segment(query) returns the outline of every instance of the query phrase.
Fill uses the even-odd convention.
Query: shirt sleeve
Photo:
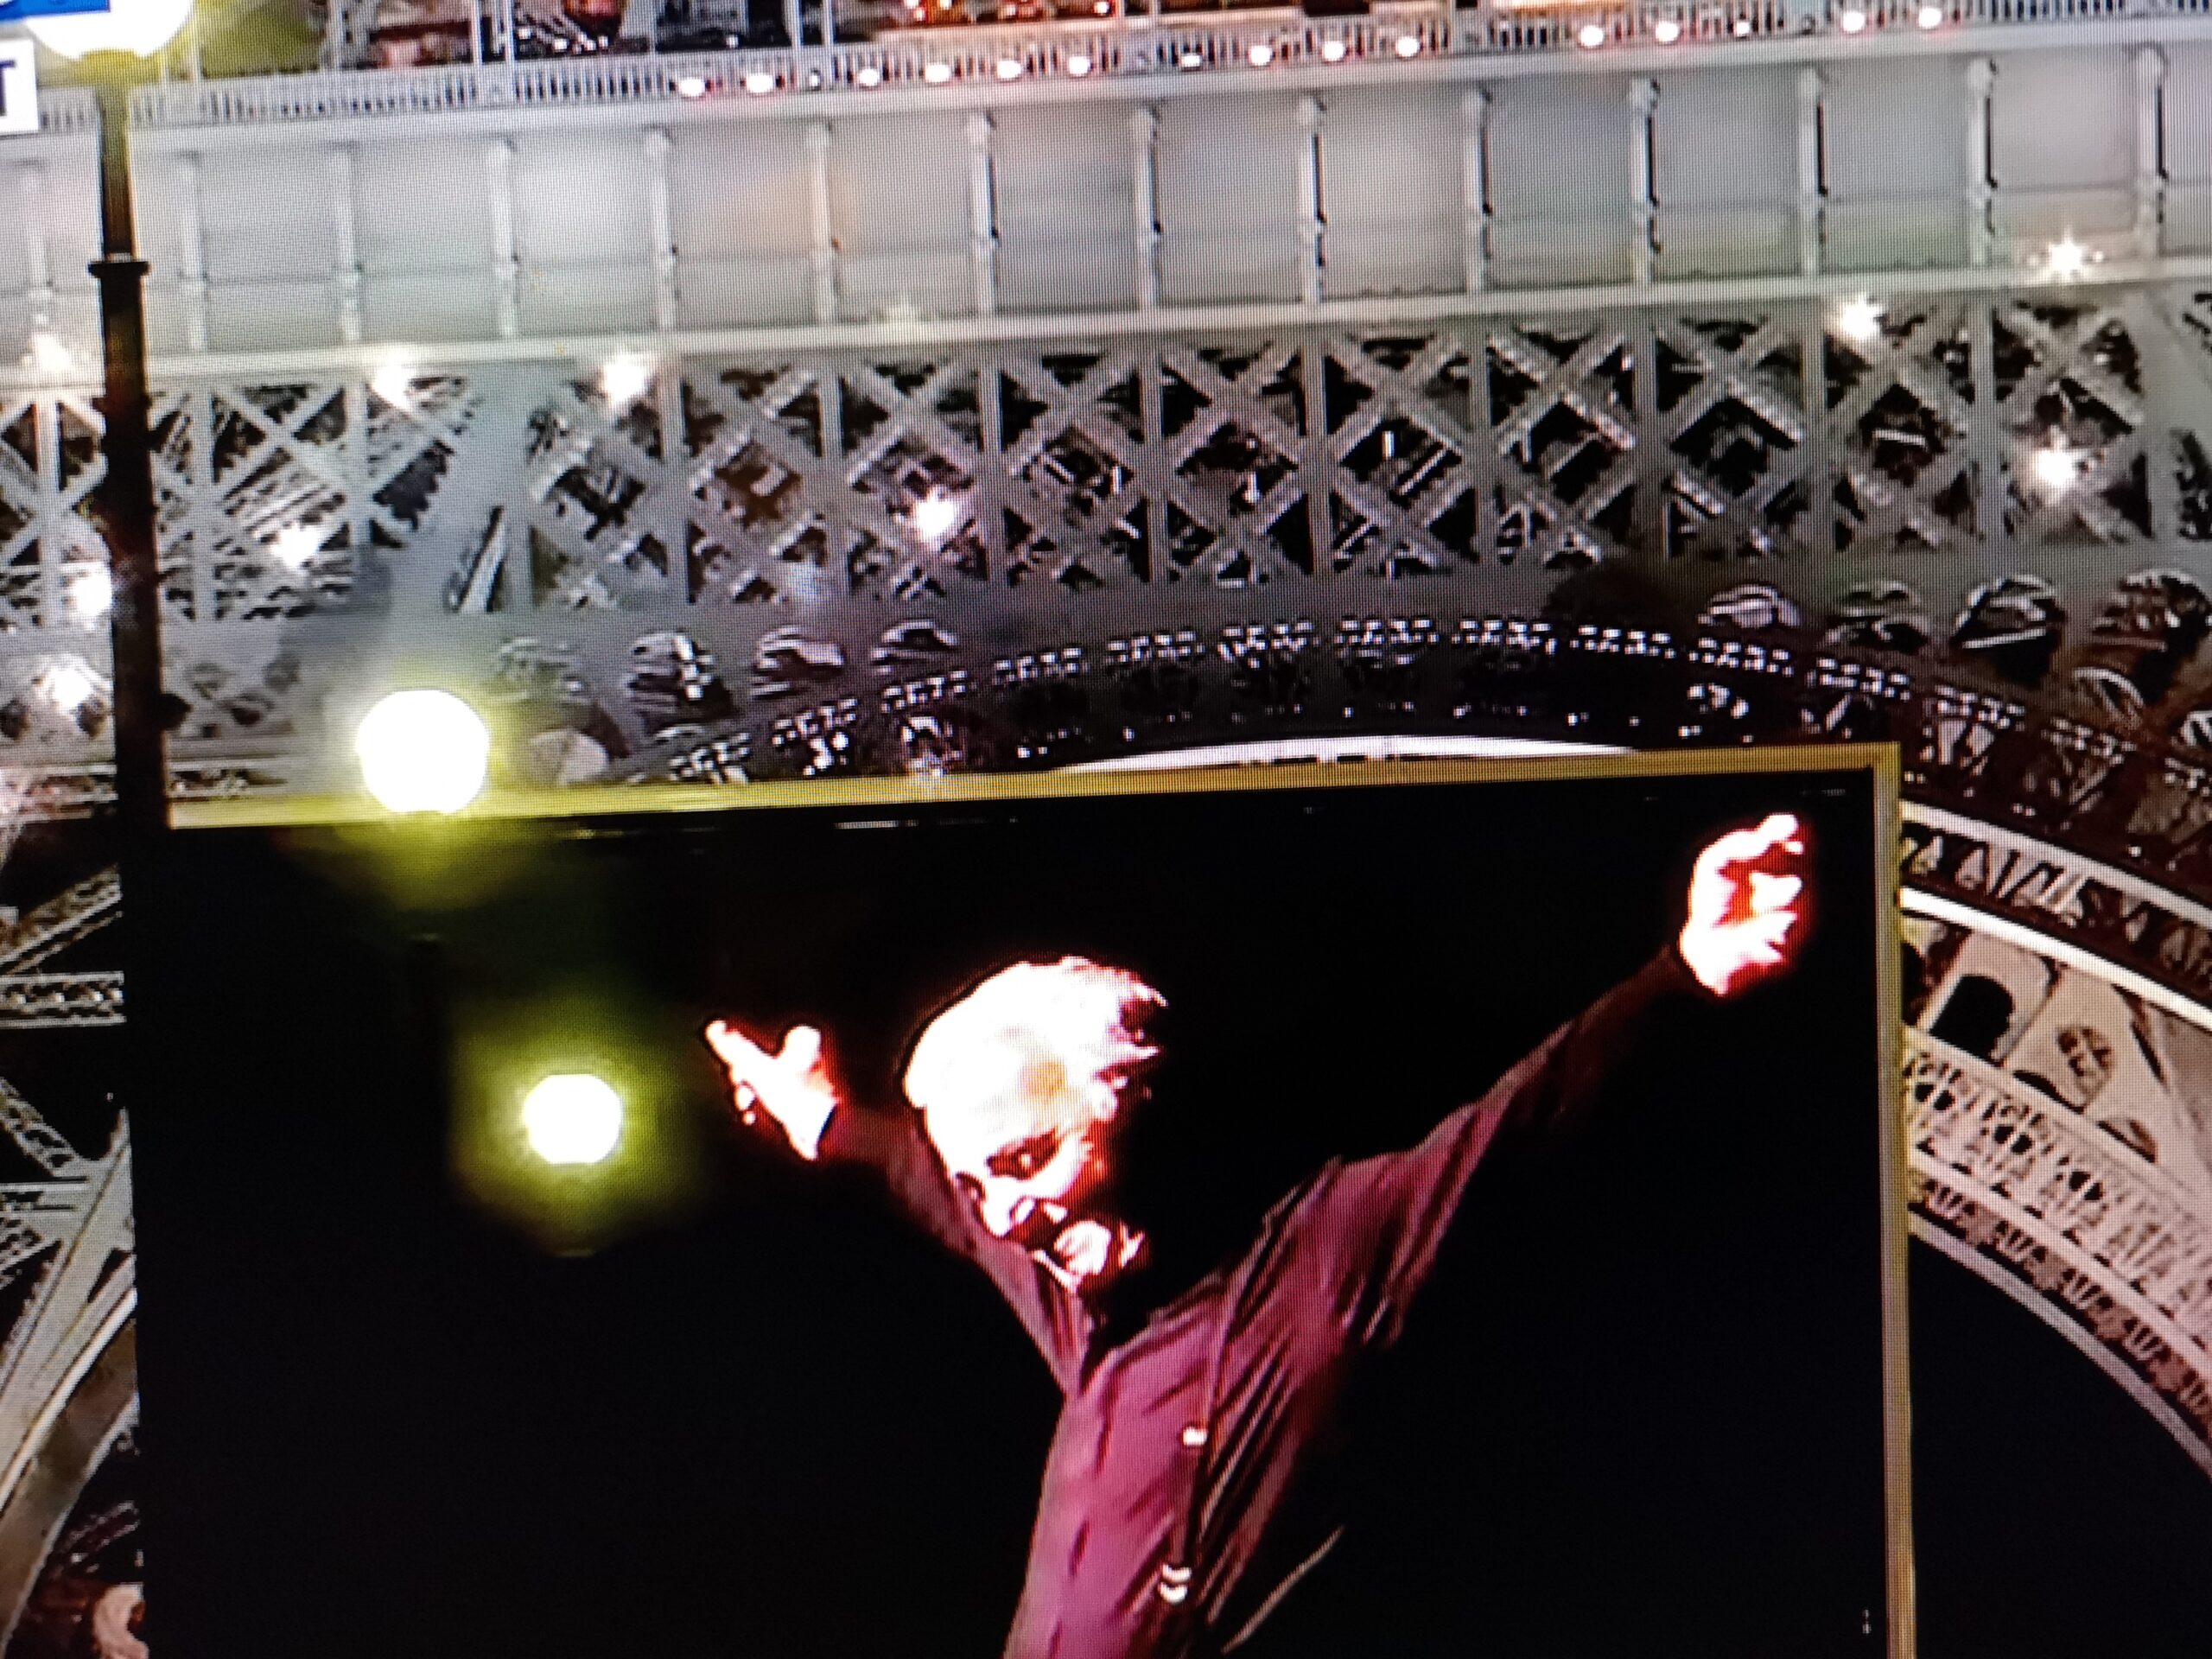
[[[874,1169],[900,1207],[926,1234],[985,1271],[1018,1317],[1064,1389],[1071,1387],[1080,1372],[1085,1319],[1078,1300],[1027,1251],[991,1234],[952,1181],[919,1127],[918,1114],[910,1109],[865,1110],[842,1104],[833,1113],[821,1138],[820,1154],[828,1163],[863,1165]]]
[[[1456,1110],[1413,1147],[1337,1166],[1316,1192],[1317,1246],[1339,1322],[1361,1344],[1386,1346],[1399,1337],[1408,1306],[1433,1272],[1442,1241],[1475,1168],[1502,1142],[1519,1142],[1556,1135],[1582,1118],[1609,1074],[1611,1058],[1655,1014],[1700,994],[1686,966],[1671,948],[1553,1033],[1480,1098]]]

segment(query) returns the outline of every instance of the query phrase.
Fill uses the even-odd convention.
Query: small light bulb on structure
[[[1918,27],[1924,31],[1931,31],[1941,27],[1945,20],[1945,13],[1941,6],[1935,4],[1923,4],[1918,10],[1916,20]]]
[[[1733,33],[1737,38],[1748,38],[1753,32],[1752,21],[1747,17],[1738,17],[1733,26]]]
[[[1248,61],[1255,67],[1265,67],[1271,62],[1274,54],[1274,48],[1270,44],[1261,42],[1254,44],[1248,48]]]
[[[1068,74],[1077,78],[1083,78],[1090,73],[1092,67],[1090,59],[1085,55],[1078,54],[1067,58],[1065,66]]]
[[[619,414],[643,396],[651,385],[654,368],[646,357],[626,352],[609,358],[601,366],[599,386],[605,401]]]
[[[746,75],[743,84],[747,93],[753,96],[766,96],[774,92],[778,86],[775,75],[764,71],[753,71]]]
[[[92,622],[107,615],[113,601],[113,579],[107,565],[93,563],[76,566],[69,569],[65,578],[65,601],[72,616],[80,621]]]
[[[32,334],[25,357],[26,365],[42,375],[59,376],[73,373],[77,366],[75,355],[54,332],[41,327]]]
[[[1400,35],[1394,43],[1393,49],[1397,55],[1403,59],[1410,59],[1419,55],[1422,49],[1421,42],[1417,36],[1409,34]]]
[[[524,1097],[521,1115],[524,1134],[534,1153],[550,1165],[577,1166],[602,1163],[619,1146],[625,1110],[620,1095],[605,1080],[589,1074],[560,1074],[540,1080]]]
[[[996,77],[1003,81],[1011,81],[1020,78],[1024,72],[1024,65],[1017,59],[1005,58],[998,60],[995,66]]]
[[[941,61],[935,61],[925,65],[923,73],[925,82],[933,85],[941,85],[950,82],[953,77],[953,70],[950,65]]]
[[[855,81],[861,87],[872,89],[880,85],[882,80],[882,73],[880,68],[873,65],[861,67],[855,73]]]
[[[934,545],[943,541],[955,527],[961,515],[961,505],[957,498],[933,488],[916,504],[912,512],[911,521],[915,534],[925,542]]]
[[[1673,18],[1661,18],[1654,24],[1654,36],[1662,44],[1672,44],[1680,39],[1681,33],[1681,24]]]
[[[1861,32],[1866,28],[1868,21],[1867,14],[1862,10],[1853,8],[1844,10],[1840,16],[1838,21],[1840,28],[1845,34],[1854,35]]]
[[[2090,251],[2069,233],[2059,241],[2048,245],[2044,257],[2045,270],[2053,278],[2069,280],[2083,275],[2092,260]]]
[[[1861,296],[1847,301],[1837,308],[1834,321],[1836,331],[1847,340],[1859,345],[1870,343],[1880,334],[1884,308],[1868,296]]]
[[[1320,50],[1320,54],[1324,60],[1332,63],[1339,62],[1344,59],[1347,50],[1345,44],[1341,39],[1332,38],[1324,41]]]
[[[403,363],[386,363],[375,369],[371,378],[371,389],[378,398],[392,408],[404,411],[411,408],[415,376],[411,366]]]
[[[2077,482],[2083,466],[2083,458],[2081,454],[2066,447],[2063,442],[2055,439],[2035,452],[2031,461],[2031,468],[2037,483],[2053,495],[2063,493]]]
[[[1580,45],[1586,49],[1595,50],[1605,43],[1606,33],[1603,27],[1594,23],[1584,25],[1577,36]]]
[[[39,683],[48,699],[65,715],[75,715],[99,694],[99,682],[84,665],[74,662],[64,662],[49,668],[40,678]]]
[[[270,545],[270,554],[280,564],[295,572],[304,570],[322,550],[323,538],[320,530],[309,524],[293,524],[280,531]]]
[[[695,100],[704,97],[709,90],[706,79],[699,75],[686,75],[679,78],[675,84],[675,91],[678,96],[686,99]]]

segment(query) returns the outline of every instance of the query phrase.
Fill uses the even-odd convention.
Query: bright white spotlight
[[[934,61],[925,66],[924,79],[928,84],[939,85],[950,82],[953,77],[953,70],[951,65],[940,61]]]
[[[99,13],[30,17],[24,20],[35,39],[59,55],[73,60],[96,53],[120,50],[142,58],[155,55],[177,35],[190,16],[194,0],[111,0],[110,10]]]
[[[1870,343],[1879,334],[1885,309],[1878,302],[1866,296],[1860,296],[1846,302],[1837,308],[1834,318],[1835,330],[1847,340],[1859,345]]]
[[[1672,44],[1680,39],[1682,30],[1679,22],[1672,18],[1662,18],[1654,24],[1654,36],[1661,44]]]
[[[370,710],[357,730],[355,746],[366,789],[379,804],[394,813],[453,813],[465,806],[480,792],[487,778],[491,735],[482,718],[463,700],[444,690],[421,689],[390,693]]]
[[[1248,48],[1248,61],[1255,67],[1265,67],[1271,62],[1274,54],[1274,49],[1272,45],[1263,42],[1256,42]]]
[[[1010,81],[1019,79],[1024,72],[1024,66],[1019,59],[1004,58],[998,60],[995,67],[995,72],[998,79],[1003,81]]]
[[[855,73],[856,83],[861,87],[872,89],[880,85],[882,79],[881,70],[874,65],[861,67]]]
[[[1180,67],[1188,72],[1204,67],[1204,57],[1201,52],[1194,48],[1185,48],[1179,55],[1179,61]]]
[[[600,388],[604,399],[614,410],[623,410],[643,396],[652,384],[652,365],[647,359],[637,353],[623,353],[610,358],[601,366]]]
[[[108,614],[113,601],[113,578],[106,564],[85,563],[70,568],[65,577],[65,601],[72,616],[81,622],[92,622]]]
[[[270,553],[280,564],[295,572],[304,570],[322,550],[324,536],[319,528],[307,524],[291,524],[280,530],[270,545]]]
[[[28,365],[44,375],[62,376],[73,372],[77,366],[75,355],[54,330],[41,328],[31,334],[25,359]]]
[[[934,545],[949,535],[959,520],[962,509],[958,499],[933,487],[912,510],[911,523],[917,536],[925,542]]]
[[[1417,36],[1409,34],[1399,35],[1394,43],[1393,49],[1397,55],[1403,59],[1410,59],[1419,55],[1422,49],[1421,43]]]
[[[1734,23],[1732,32],[1738,38],[1748,38],[1753,31],[1752,21],[1747,17],[1739,17]]]
[[[1071,55],[1065,61],[1066,71],[1071,76],[1080,78],[1087,76],[1090,72],[1092,66],[1091,60],[1086,55],[1079,54]]]
[[[685,75],[676,79],[674,89],[680,98],[695,100],[704,97],[709,90],[705,77],[696,75]]]
[[[1324,41],[1320,48],[1320,55],[1325,62],[1334,63],[1343,61],[1348,50],[1342,39],[1332,38]]]
[[[1853,8],[1844,10],[1839,16],[1839,26],[1846,35],[1857,35],[1866,29],[1868,20],[1867,14],[1862,10]]]
[[[1931,31],[1941,27],[1945,20],[1945,13],[1941,6],[1935,4],[1924,4],[1918,9],[1916,22],[1922,30]]]
[[[758,97],[768,95],[776,90],[777,83],[775,75],[764,71],[755,71],[746,74],[743,83],[745,90],[748,94]]]
[[[2046,492],[2054,495],[2063,493],[2077,481],[2084,465],[2084,457],[2078,452],[2068,448],[2062,441],[2055,439],[2036,451],[2031,460],[2031,468],[2036,480]]]
[[[1586,49],[1594,50],[1605,44],[1606,34],[1603,27],[1595,23],[1586,24],[1580,30],[1577,37],[1580,44]]]
[[[2091,251],[2069,233],[2058,241],[2047,246],[2044,256],[2045,269],[2050,276],[2060,280],[2069,280],[2083,274],[2092,261]]]
[[[62,713],[74,715],[99,693],[99,683],[88,669],[74,661],[65,661],[50,667],[39,677],[38,683],[44,693]]]
[[[415,376],[412,365],[395,361],[384,363],[373,372],[371,379],[371,389],[378,397],[394,409],[404,411],[411,409]]]
[[[541,1080],[525,1095],[520,1116],[531,1148],[547,1163],[560,1166],[588,1166],[605,1161],[620,1142],[625,1110],[620,1095],[603,1079],[589,1074],[557,1074]]]

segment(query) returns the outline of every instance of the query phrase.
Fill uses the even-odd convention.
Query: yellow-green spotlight
[[[547,1163],[560,1166],[588,1166],[601,1162],[613,1152],[620,1139],[625,1109],[620,1095],[603,1079],[589,1074],[557,1074],[541,1080],[525,1096],[522,1108],[522,1124],[531,1149]]]
[[[492,735],[483,719],[462,699],[440,690],[412,690],[389,694],[373,707],[357,728],[356,748],[365,787],[382,806],[395,813],[452,813],[468,804],[483,789],[488,769]]]

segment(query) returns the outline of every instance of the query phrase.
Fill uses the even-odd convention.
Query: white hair
[[[964,1110],[1018,1091],[1060,1123],[1112,1119],[1126,1088],[1159,1054],[1137,1034],[1146,1016],[1166,1006],[1161,995],[1134,975],[1074,956],[1052,963],[1020,962],[988,977],[931,1020],[917,1041],[904,1077],[909,1102],[926,1114]]]

